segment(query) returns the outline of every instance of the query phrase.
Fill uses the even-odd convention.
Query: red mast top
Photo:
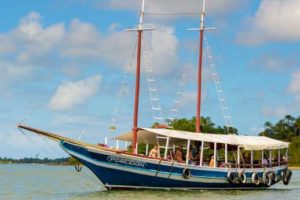
[[[204,32],[205,28],[204,26],[205,8],[205,0],[203,0],[203,8],[201,13],[200,32],[199,56],[198,67],[198,83],[197,98],[197,102],[196,121],[196,132],[199,133],[201,132],[201,127],[200,129],[201,123],[201,102],[202,84],[202,73],[203,55],[203,44]]]

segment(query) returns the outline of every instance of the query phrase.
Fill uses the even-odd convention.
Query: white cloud
[[[246,21],[246,26],[245,30],[239,33],[237,38],[240,43],[251,45],[255,45],[267,42],[274,41],[278,42],[285,41],[300,41],[300,27],[298,26],[300,19],[300,0],[262,0],[257,11],[254,16]]]
[[[285,56],[280,54],[272,53],[267,53],[269,54],[264,54],[259,57],[256,59],[251,61],[251,66],[255,67],[259,67],[259,68],[268,70],[269,71],[287,71],[287,69],[290,69],[295,67],[299,64],[295,56]]]
[[[135,45],[136,43],[136,33],[116,32],[110,29],[109,31],[109,35],[106,35],[97,30],[92,24],[82,22],[77,19],[72,21],[70,29],[67,33],[61,52],[62,56],[67,57],[71,57],[75,59],[83,59],[104,60],[109,64],[121,68],[127,68],[126,63],[130,62],[134,64],[136,57],[132,58],[132,53],[135,53],[136,49]],[[152,32],[144,32],[143,49],[146,47],[148,51],[148,60],[150,57],[151,66],[156,74],[164,75],[165,74],[173,69],[177,63],[177,59],[178,41],[172,28],[164,26],[159,26],[158,29]]]
[[[77,19],[72,20],[69,27],[61,23],[52,24],[47,26],[42,26],[42,18],[39,13],[32,12],[21,19],[19,25],[9,32],[0,35],[0,55],[3,56],[0,66],[1,72],[1,83],[5,79],[13,81],[18,79],[22,80],[29,75],[35,75],[36,70],[47,67],[47,68],[60,67],[63,69],[70,65],[70,61],[75,62],[78,68],[84,67],[93,63],[106,63],[106,67],[116,67],[125,69],[129,62],[135,63],[135,58],[132,58],[132,54],[136,52],[136,34],[131,32],[117,31],[118,25],[114,24],[106,31],[101,31],[93,24],[81,21]],[[147,42],[150,47],[152,56],[151,60],[154,71],[158,74],[165,74],[175,68],[177,60],[178,41],[172,28],[164,26],[160,26],[158,30],[151,32],[145,32],[145,40],[143,43]]]
[[[64,83],[58,87],[55,94],[51,99],[49,103],[49,105],[50,109],[54,110],[59,111],[69,110],[78,105],[79,105],[83,104],[93,96],[95,95],[98,90],[100,85],[101,77],[100,75],[96,75],[88,78],[77,82],[73,82],[69,81]]]
[[[163,75],[167,74],[174,69],[178,61],[177,53],[178,47],[178,40],[174,34],[174,30],[173,29],[169,27],[165,27],[161,26],[158,30],[154,31],[150,34],[146,33],[144,34],[148,34],[148,38],[146,35],[147,40],[144,40],[144,56],[145,59],[150,60],[149,66],[152,68],[155,75]],[[149,55],[148,58],[145,55]],[[145,62],[144,65],[148,65]],[[148,66],[144,66],[144,68],[146,67]]]
[[[293,95],[294,95],[295,100],[299,102],[300,102],[300,70],[297,71],[293,73],[295,74],[292,75],[292,79],[288,87],[288,91]]]
[[[45,28],[41,24],[41,18],[39,14],[35,12],[31,12],[26,16],[22,19],[18,27],[11,33],[8,36],[12,42],[17,46],[18,50],[17,61],[24,63],[33,63],[39,59],[44,59],[48,54],[55,46],[61,42],[65,34],[64,26],[62,23],[58,24],[55,24]]]
[[[286,115],[289,114],[289,109],[287,107],[283,106],[269,107],[271,106],[266,106],[262,108],[262,114],[267,117],[277,117],[282,118]]]
[[[20,20],[20,24],[14,29],[10,32],[5,34],[0,35],[0,55],[3,55],[0,65],[1,77],[0,81],[11,81],[19,79],[30,75],[33,70],[41,66],[46,66],[49,60],[48,57],[51,52],[62,40],[64,36],[64,24],[56,24],[49,26],[45,28],[41,26],[41,18],[39,14],[35,12],[32,12]]]
[[[202,6],[202,1],[196,0],[152,0],[148,1],[146,0],[146,6],[145,11],[149,13],[176,13],[180,12],[182,13],[189,12],[194,12],[198,13]],[[100,8],[107,8],[125,10],[133,10],[135,11],[140,9],[141,5],[141,1],[135,0],[109,0],[102,2],[97,2],[96,5]],[[231,0],[211,0],[206,2],[208,12],[217,13],[222,13],[227,12],[240,6],[246,2]]]

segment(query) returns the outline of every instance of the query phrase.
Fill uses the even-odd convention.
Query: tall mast
[[[199,133],[201,132],[201,127],[200,129],[201,123],[201,102],[202,84],[202,73],[203,55],[203,44],[204,32],[205,28],[204,26],[205,8],[205,0],[203,0],[203,6],[201,14],[200,27],[200,34],[199,47],[199,51],[198,70],[198,84],[197,97],[197,101],[196,120],[196,132]]]
[[[137,145],[137,141],[138,121],[138,115],[139,103],[140,83],[140,77],[141,57],[141,48],[142,42],[143,24],[144,16],[145,4],[145,0],[142,0],[142,7],[140,15],[140,19],[138,27],[136,31],[138,32],[137,37],[137,43],[138,41],[137,48],[137,53],[136,70],[136,74],[135,93],[134,107],[133,126],[133,132],[132,145],[133,151],[136,155],[137,151],[137,148],[136,150]]]

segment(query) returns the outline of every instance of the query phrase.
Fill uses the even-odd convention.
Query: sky
[[[38,136],[26,132],[22,133],[15,126],[20,123],[91,143],[103,143],[105,137],[109,137],[109,144],[114,145],[113,136],[132,130],[135,61],[136,57],[136,32],[125,31],[138,25],[141,0],[47,0],[39,1],[29,0],[24,3],[17,0],[6,1],[0,0],[0,153],[0,157],[60,157],[67,156],[56,144]],[[269,121],[274,123],[287,114],[299,117],[300,105],[300,26],[300,0],[207,0],[205,25],[217,29],[205,31],[205,42],[202,107],[202,116],[208,116],[218,125],[223,126],[225,122],[219,102],[211,66],[217,71],[232,121],[232,125],[238,129],[240,134],[257,135],[263,128],[264,122]],[[153,117],[173,118],[190,118],[195,115],[196,101],[196,75],[198,55],[198,32],[186,30],[199,27],[199,18],[202,0],[146,0],[144,26],[156,30],[143,32],[142,73],[139,119],[139,127],[149,127],[156,121]],[[161,111],[153,111],[152,107],[160,107]],[[117,127],[115,131],[110,130],[111,126]],[[171,112],[172,107],[179,111]],[[157,91],[149,92],[149,88]]]

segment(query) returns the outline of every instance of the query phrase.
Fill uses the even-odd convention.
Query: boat
[[[145,0],[142,0],[142,9],[140,15],[140,23],[136,29],[129,29],[137,32],[137,49],[136,80],[134,106],[133,130],[120,135],[114,139],[131,142],[132,150],[122,150],[102,145],[90,144],[31,127],[24,124],[16,125],[21,131],[26,130],[53,140],[57,141],[62,149],[71,156],[75,158],[92,171],[107,189],[181,189],[185,190],[210,189],[266,189],[281,181],[286,185],[290,182],[292,172],[288,167],[288,151],[289,143],[261,136],[246,136],[234,134],[218,134],[201,132],[200,112],[201,108],[201,91],[203,36],[206,29],[204,25],[205,9],[205,0],[203,2],[200,28],[191,30],[199,31],[200,39],[198,75],[198,89],[196,119],[196,133],[171,129],[166,126],[159,126],[155,128],[138,128],[138,118],[141,60],[142,36],[144,31],[152,30],[143,26],[145,4]],[[139,145],[144,145],[147,149],[143,152],[138,150]],[[76,165],[76,170],[80,172],[80,167]],[[150,152],[148,147],[152,148]]]

